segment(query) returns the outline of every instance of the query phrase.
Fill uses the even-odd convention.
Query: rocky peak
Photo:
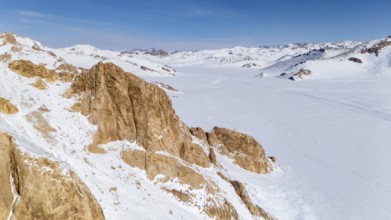
[[[1,35],[0,34],[0,39],[3,39],[3,45],[9,44],[13,44],[16,45],[17,43],[17,41],[15,37],[15,34],[9,33],[5,33]]]
[[[84,72],[76,78],[71,87],[72,93],[81,95],[79,106],[82,114],[88,116],[89,121],[98,126],[98,130],[95,135],[93,143],[89,148],[99,150],[98,145],[117,140],[122,140],[135,141],[149,152],[163,151],[192,163],[205,167],[209,167],[209,160],[202,148],[191,143],[192,139],[188,128],[180,121],[173,108],[170,100],[166,93],[156,85],[147,82],[132,74],[124,72],[122,69],[111,63],[105,63],[100,62],[89,70]]]

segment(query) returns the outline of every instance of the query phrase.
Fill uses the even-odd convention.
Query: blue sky
[[[384,37],[391,34],[391,1],[387,0],[375,1],[343,0],[194,0],[55,0],[0,0],[0,32],[12,32],[35,39],[51,47],[62,47],[77,44],[90,44],[99,48],[116,50],[158,48],[169,50],[189,50],[210,49],[235,46],[235,45],[252,46],[301,42],[325,42],[349,39],[361,41]]]

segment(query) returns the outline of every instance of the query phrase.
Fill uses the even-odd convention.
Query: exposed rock
[[[203,130],[199,128],[190,129],[180,121],[172,107],[171,101],[165,92],[156,85],[148,83],[110,63],[99,63],[87,71],[85,71],[76,77],[66,96],[78,94],[79,100],[72,108],[88,117],[89,121],[98,126],[93,142],[88,148],[91,152],[102,153],[107,151],[98,145],[118,140],[134,141],[144,149],[128,149],[121,152],[121,159],[130,166],[145,170],[148,179],[156,183],[161,183],[164,190],[164,184],[173,181],[177,181],[182,185],[187,186],[187,190],[170,188],[170,192],[181,201],[197,204],[192,190],[205,193],[205,206],[199,208],[209,216],[216,219],[239,219],[238,214],[232,204],[219,194],[220,190],[213,181],[202,175],[196,170],[209,167],[211,162],[217,164],[214,148],[234,159],[237,164],[245,169],[258,173],[266,173],[268,168],[268,161],[264,154],[262,147],[253,139],[246,135],[226,129],[216,128],[207,136]],[[197,137],[204,142],[203,146],[193,143],[193,135]],[[209,143],[214,147],[209,150],[209,156],[205,152],[203,147],[208,147]]]
[[[156,72],[154,70],[144,66],[140,66],[141,69],[145,71]]]
[[[292,76],[288,78],[291,80],[303,79],[304,76],[307,76],[312,74],[313,73],[309,70],[301,68],[299,71]]]
[[[3,38],[3,40],[4,38],[3,45],[10,44],[17,44],[17,41],[14,35],[15,34],[9,33],[4,33],[4,34],[0,36],[0,38]]]
[[[160,154],[156,153],[149,152],[137,150],[128,150],[123,152],[122,153],[122,159],[130,166],[139,168],[146,171],[147,176],[150,180],[154,180],[157,175],[164,175],[164,178],[160,179],[161,182],[166,182],[177,178],[181,184],[187,184],[194,188],[198,189],[207,184],[204,177],[198,173],[193,169],[182,164],[175,158]]]
[[[32,49],[38,51],[42,51],[41,47],[36,43],[34,43],[34,46],[33,44]]]
[[[190,130],[191,134],[200,140],[205,144],[208,144],[207,137],[205,132],[202,128],[198,127],[194,127],[190,128]]]
[[[363,63],[361,59],[353,57],[351,57],[347,60],[357,63]]]
[[[0,61],[6,62],[10,60],[12,56],[6,52],[6,53],[0,55]]]
[[[155,84],[161,88],[167,90],[171,91],[175,91],[176,92],[177,90],[171,86],[160,82],[154,82],[154,84]]]
[[[29,78],[36,77],[40,77],[44,79],[48,82],[52,82],[57,81],[58,77],[57,73],[53,70],[46,69],[43,65],[36,65],[30,61],[26,60],[16,60],[11,62],[10,62],[8,66],[10,70],[14,71],[22,76]]]
[[[10,114],[14,114],[18,112],[18,108],[8,100],[4,98],[0,97],[0,113]]]
[[[162,57],[170,55],[169,54],[169,53],[161,49],[152,49],[150,50],[145,52],[145,54],[148,54],[154,56],[158,56]]]
[[[210,148],[209,157],[210,162],[215,165],[218,165],[217,162],[216,156],[214,152],[213,148]]]
[[[237,211],[235,209],[230,202],[225,199],[224,200],[222,204],[216,204],[216,202],[211,200],[207,201],[211,204],[210,205],[206,207],[205,211],[207,215],[211,218],[218,220],[238,220],[239,218]]]
[[[373,52],[377,57],[379,54],[380,50],[381,50],[386,47],[391,46],[391,36],[388,36],[386,39],[381,41],[373,46],[369,48],[364,48],[366,49],[361,50],[361,53],[368,53],[372,54]]]
[[[47,86],[47,84],[40,78],[38,78],[32,85],[37,88],[41,90],[45,90]]]
[[[179,190],[173,189],[165,189],[165,190],[173,195],[178,199],[183,202],[187,203],[191,202],[191,196],[187,193]]]
[[[78,73],[77,72],[77,68],[76,67],[72,65],[67,63],[64,63],[62,64],[56,68],[56,69],[60,71],[67,72],[74,74]]]
[[[75,75],[74,73],[64,71],[64,72],[59,73],[60,80],[63,82],[70,82],[74,79]]]
[[[222,173],[218,172],[218,175],[223,179],[231,184],[235,190],[236,193],[240,198],[252,215],[261,217],[265,219],[266,220],[274,220],[275,218],[273,217],[259,206],[254,204],[249,196],[243,183],[240,182],[235,180],[231,180],[231,179],[223,175]]]
[[[12,52],[17,53],[22,51],[22,48],[20,46],[14,45],[16,46],[12,46],[11,49]]]
[[[265,155],[263,147],[253,138],[245,134],[227,129],[215,127],[211,132],[207,133],[208,140],[209,144],[219,151],[222,154],[234,159],[235,163],[244,169],[257,173],[268,173],[268,160]]]
[[[172,107],[171,101],[165,92],[155,85],[146,82],[134,75],[123,71],[122,69],[110,63],[99,63],[87,71],[84,72],[75,79],[71,87],[71,93],[80,94],[80,109],[82,114],[87,116],[90,122],[97,125],[98,129],[94,137],[93,145],[97,145],[106,143],[117,140],[124,140],[135,141],[149,152],[164,151],[174,156],[179,157],[187,161],[207,168],[210,164],[207,156],[200,146],[192,144],[192,139],[187,127],[181,122]]]
[[[50,141],[52,141],[54,140],[53,133],[56,132],[56,129],[51,126],[44,116],[41,109],[36,111],[34,111],[25,116],[28,120],[30,122],[31,122],[35,130],[36,129],[46,140]]]
[[[274,156],[270,156],[268,157],[272,162],[276,163],[277,161],[276,157]]]
[[[77,176],[74,172],[70,171],[65,174],[59,164],[44,158],[31,157],[17,149],[10,136],[4,133],[0,133],[0,155],[2,155],[0,162],[0,219],[51,219],[55,220],[72,219],[89,219],[93,220],[98,219],[104,219],[104,215],[100,206],[87,187]]]
[[[252,68],[258,66],[257,64],[253,63],[249,63],[245,64],[241,67],[244,68]]]
[[[274,218],[260,207],[258,205],[254,205],[250,198],[251,197],[249,197],[244,185],[240,182],[235,180],[231,180],[230,182],[233,187],[234,187],[235,191],[237,194],[241,199],[248,209],[252,215],[263,217],[266,220],[273,220]]]

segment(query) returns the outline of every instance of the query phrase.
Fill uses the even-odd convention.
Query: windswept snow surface
[[[230,167],[227,172],[238,179],[248,183],[252,198],[273,215],[280,219],[380,219],[391,218],[391,172],[389,172],[389,158],[391,158],[391,77],[376,77],[357,80],[321,80],[293,81],[270,78],[255,78],[256,71],[236,68],[218,68],[188,65],[175,67],[181,74],[174,78],[164,78],[159,80],[178,89],[181,93],[171,94],[174,107],[182,120],[190,126],[201,126],[206,130],[210,130],[216,125],[235,129],[251,135],[261,142],[267,154],[276,156],[278,163],[282,170],[269,175],[254,175],[235,167]],[[226,166],[224,157],[217,158]]]

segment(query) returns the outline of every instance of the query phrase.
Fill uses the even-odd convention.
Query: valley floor
[[[294,81],[266,78],[256,78],[257,71],[232,68],[183,67],[175,66],[179,73],[177,77],[157,78],[147,78],[148,81],[158,81],[171,85],[180,92],[170,93],[176,112],[183,121],[190,126],[200,126],[207,130],[212,129],[214,125],[235,129],[246,133],[256,138],[263,146],[267,154],[275,156],[282,170],[266,176],[258,177],[246,172],[232,168],[233,175],[251,182],[250,191],[255,201],[279,219],[382,219],[391,217],[391,173],[388,168],[391,155],[391,78],[377,78],[358,80],[318,80]]]

